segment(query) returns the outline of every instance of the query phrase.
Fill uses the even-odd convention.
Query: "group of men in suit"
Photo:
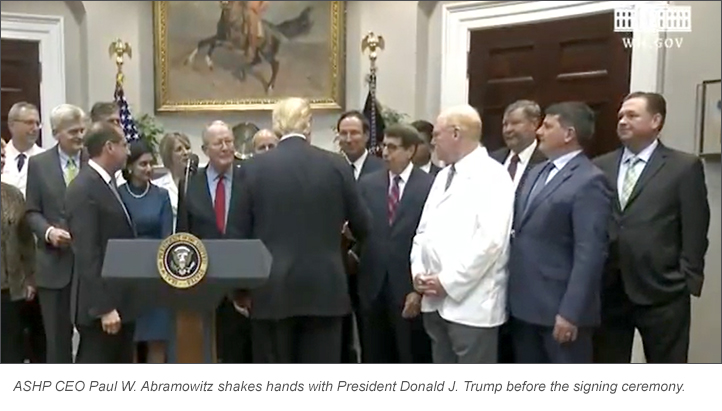
[[[594,133],[594,114],[586,105],[579,103],[559,103],[546,108],[544,117],[537,103],[521,100],[509,106],[504,115],[504,137],[508,147],[491,155],[507,168],[517,187],[510,252],[508,294],[510,319],[500,333],[500,362],[630,362],[635,328],[641,334],[646,362],[679,363],[687,361],[690,326],[690,296],[701,295],[710,214],[703,164],[697,157],[666,147],[659,139],[667,115],[665,98],[657,93],[635,92],[626,97],[619,111],[617,131],[622,145],[619,149],[590,161],[583,153]]]
[[[488,154],[481,143],[481,119],[475,109],[465,105],[443,111],[434,123],[388,126],[381,141],[382,160],[370,154],[367,148],[370,123],[358,110],[342,114],[336,127],[343,156],[310,145],[312,112],[308,101],[298,98],[281,100],[272,113],[273,132],[281,139],[273,149],[236,165],[233,133],[227,123],[213,122],[201,136],[209,164],[190,177],[179,204],[177,228],[203,238],[261,239],[274,258],[268,282],[255,290],[239,290],[225,302],[228,309],[247,318],[247,326],[236,337],[257,363],[401,362],[477,363],[482,362],[630,362],[634,329],[640,330],[647,362],[686,362],[689,343],[690,297],[701,294],[709,215],[703,164],[697,157],[665,147],[659,139],[666,116],[666,102],[660,94],[637,92],[626,97],[619,112],[618,134],[623,147],[591,161],[584,153],[594,135],[594,112],[582,102],[554,103],[544,111],[533,101],[518,101],[507,107],[502,124],[507,148]],[[86,129],[82,113],[61,105],[54,114],[53,128],[59,148],[36,156],[27,170],[28,218],[39,242],[38,282],[46,329],[57,343],[47,352],[57,363],[69,360],[73,323],[81,334],[77,362],[132,362],[133,323],[138,314],[129,290],[108,287],[99,276],[108,239],[135,237],[134,226],[117,192],[116,174],[126,163],[127,143],[117,121],[100,117]],[[345,256],[356,261],[357,271],[349,278]],[[445,167],[440,169],[431,162],[431,144]],[[353,245],[339,252],[342,235]]]

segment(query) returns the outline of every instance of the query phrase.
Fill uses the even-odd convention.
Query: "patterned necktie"
[[[642,168],[638,166],[642,163],[641,159],[635,156],[628,159],[625,162],[627,166],[623,181],[622,188],[620,195],[620,204],[622,209],[625,208],[638,179]]]
[[[515,153],[512,157],[509,164],[508,169],[508,171],[512,180],[514,180],[520,160],[519,156]]]
[[[217,184],[216,188],[214,208],[216,220],[217,228],[221,233],[225,233],[226,215],[226,210],[225,199],[226,195],[224,181],[225,178],[224,175],[220,175],[217,180]]]
[[[393,182],[389,191],[387,199],[388,212],[388,216],[389,226],[393,223],[400,199],[400,185],[401,177],[398,175],[394,177]]]
[[[78,171],[78,169],[75,160],[71,158],[67,162],[64,174],[64,178],[67,186],[68,185],[69,185],[77,175]]]
[[[452,164],[450,168],[449,172],[445,186],[445,190],[446,192],[449,188],[451,184],[456,173],[455,166],[455,164]]]
[[[19,173],[22,169],[25,163],[27,157],[26,154],[22,153],[21,153],[16,157],[17,165],[17,169]]]

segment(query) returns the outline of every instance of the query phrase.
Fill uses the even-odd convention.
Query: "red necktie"
[[[391,225],[395,216],[396,210],[397,209],[400,197],[400,183],[401,177],[397,175],[394,177],[392,185],[388,195],[387,201],[388,209],[388,215],[389,225]]]
[[[219,175],[216,188],[214,210],[215,210],[216,222],[218,228],[221,233],[225,233],[226,214],[225,205],[225,199],[226,195],[224,181],[224,175]]]
[[[510,161],[510,163],[508,167],[508,171],[512,180],[514,180],[520,160],[518,154],[514,154]]]

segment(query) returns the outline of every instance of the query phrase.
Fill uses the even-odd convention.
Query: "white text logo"
[[[638,49],[642,48],[649,49],[667,49],[680,48],[683,43],[683,37],[665,38],[651,38],[623,37],[622,39],[624,48],[626,49],[633,48]]]
[[[660,5],[656,6],[646,5],[639,5],[615,9],[614,30],[616,32],[691,32],[691,6],[686,6]]]

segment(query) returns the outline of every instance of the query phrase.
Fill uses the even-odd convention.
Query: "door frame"
[[[524,24],[612,11],[616,8],[634,5],[667,5],[669,1],[546,1],[542,2],[534,1],[467,1],[442,5],[441,87],[440,102],[442,108],[468,103],[468,77],[467,72],[470,41],[470,31],[495,27]],[[630,72],[630,90],[655,91],[661,90],[664,53],[663,49],[653,48],[633,48]],[[642,31],[634,30],[633,37],[643,39],[656,39],[660,32],[655,31]]]
[[[53,108],[66,103],[64,45],[64,18],[60,16],[41,15],[1,12],[1,39],[25,40],[38,41],[41,66],[40,93],[42,132],[42,139],[41,144],[43,148],[48,148],[56,142],[53,136],[50,121],[50,114]]]

